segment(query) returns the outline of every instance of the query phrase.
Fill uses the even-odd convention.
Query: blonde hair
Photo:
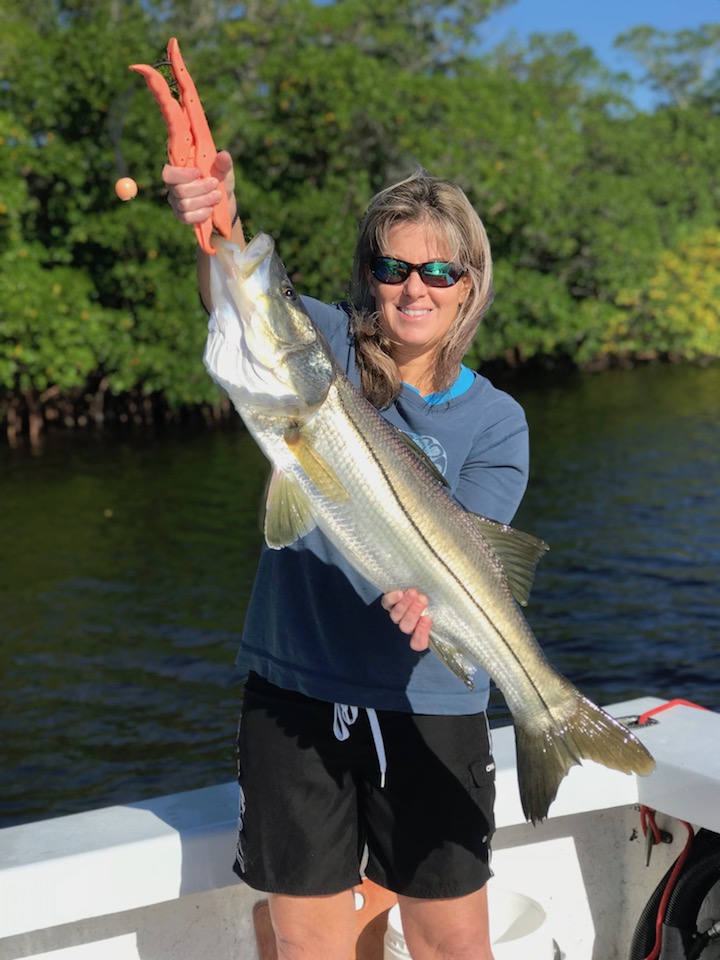
[[[492,266],[490,247],[484,226],[462,189],[456,184],[419,171],[406,179],[378,193],[372,200],[360,224],[353,266],[351,327],[354,337],[363,393],[379,410],[388,406],[398,397],[402,385],[397,367],[391,356],[391,342],[382,330],[366,267],[370,260],[387,252],[387,238],[391,229],[400,224],[428,224],[447,242],[452,260],[466,269],[470,282],[469,293],[459,308],[456,318],[439,345],[433,373],[433,390],[439,392],[449,388],[458,376],[461,362],[493,297]]]

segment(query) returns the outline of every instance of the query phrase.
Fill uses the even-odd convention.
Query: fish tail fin
[[[522,806],[526,819],[535,823],[546,818],[550,804],[554,800],[561,782],[571,768],[585,758],[622,772],[647,775],[655,768],[655,762],[646,748],[627,728],[589,700],[573,689],[570,707],[563,703],[561,722],[555,719],[551,708],[548,729],[522,727],[518,722],[515,726],[519,785]]]

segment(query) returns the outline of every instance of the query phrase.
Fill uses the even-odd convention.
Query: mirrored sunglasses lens
[[[395,260],[391,258],[379,257],[371,261],[370,268],[372,274],[379,282],[391,284],[395,284],[403,282],[408,276],[407,265],[400,261]]]
[[[427,285],[441,287],[453,285],[458,277],[458,271],[454,264],[450,262],[445,262],[437,261],[423,264],[421,276]]]

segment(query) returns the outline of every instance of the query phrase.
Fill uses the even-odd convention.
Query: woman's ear
[[[364,268],[365,273],[365,277],[370,291],[374,298],[378,297],[377,296],[377,282],[375,278],[372,274],[370,270],[369,265],[366,264]]]
[[[458,284],[462,285],[458,304],[462,304],[468,297],[472,286],[472,282],[469,273],[465,273],[458,282]]]

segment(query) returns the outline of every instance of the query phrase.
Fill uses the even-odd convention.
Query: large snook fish
[[[500,688],[514,717],[520,797],[527,820],[543,820],[569,768],[585,757],[626,773],[648,774],[655,766],[652,757],[627,729],[587,699],[546,661],[517,603],[526,602],[538,558],[547,547],[540,541],[500,524],[469,515],[451,499],[437,475],[349,382],[299,300],[269,237],[259,233],[245,250],[219,239],[211,265],[212,312],[204,361],[211,376],[225,389],[248,428],[274,467],[266,504],[265,537],[271,547],[281,548],[317,526],[367,580],[382,592],[414,586],[428,596],[432,618],[432,647],[449,668],[471,687],[473,672],[480,664]]]

